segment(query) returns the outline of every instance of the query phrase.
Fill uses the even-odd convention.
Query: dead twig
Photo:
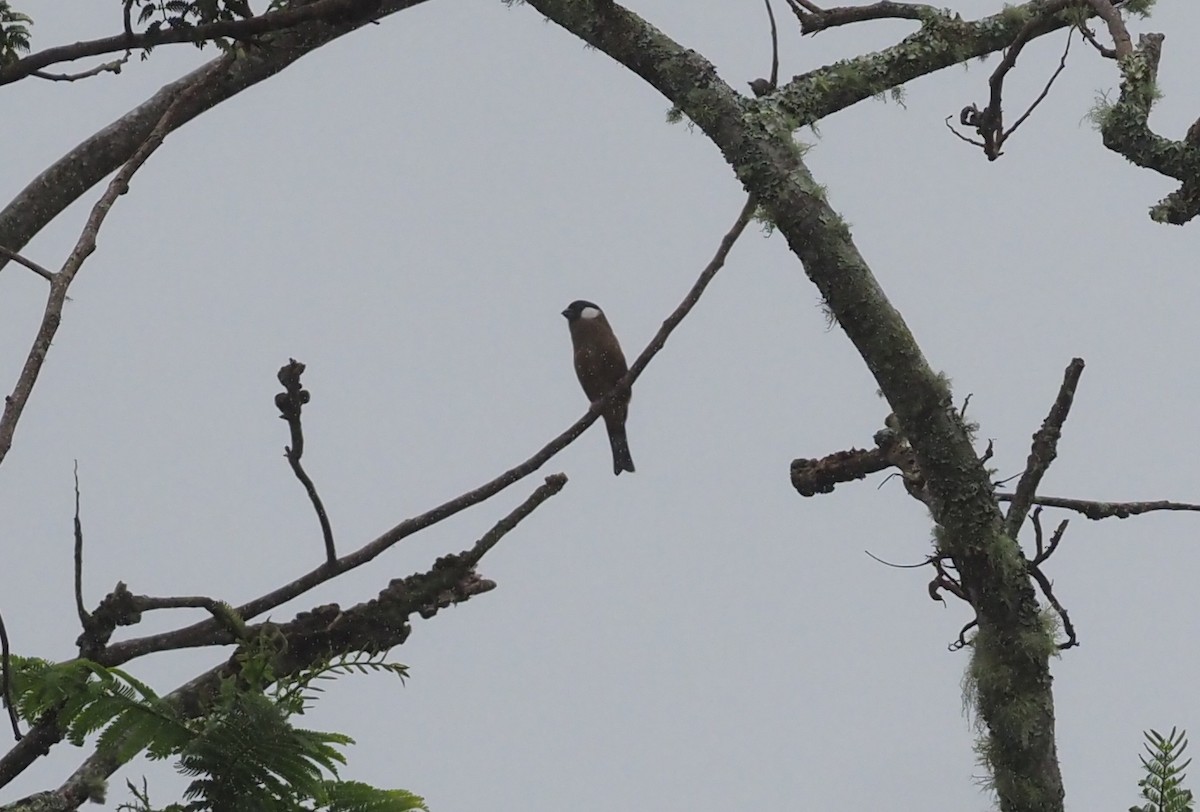
[[[19,727],[19,721],[16,711],[12,694],[11,673],[11,654],[9,641],[2,615],[0,615],[0,699],[7,710],[15,740],[20,742],[23,737]]]
[[[1072,38],[1073,29],[1068,29],[1066,44],[1058,66],[1039,95],[1013,125],[1004,132],[1001,137],[1001,145],[1014,133],[1023,122],[1027,120],[1036,108],[1047,96],[1054,82],[1065,69]]]
[[[1030,507],[1038,486],[1057,453],[1057,443],[1061,435],[1062,427],[1069,413],[1080,377],[1084,368],[1084,360],[1075,357],[1068,365],[1057,397],[1041,427],[1034,435],[1032,446],[1025,470],[1018,483],[1005,520],[1005,532],[1011,539],[1016,539]]]
[[[942,12],[930,5],[884,0],[872,4],[857,6],[839,7],[822,10],[807,0],[788,0],[793,12],[800,21],[802,34],[813,34],[826,29],[866,21],[886,19],[905,19],[923,21]]]
[[[131,52],[127,52],[121,58],[100,64],[88,70],[72,74],[61,73],[55,74],[40,70],[31,72],[32,76],[46,80],[60,82],[73,82],[93,77],[105,72],[120,74],[123,67],[131,57]]]
[[[275,395],[275,405],[280,411],[280,417],[288,422],[291,438],[291,445],[285,447],[285,455],[295,475],[304,488],[316,512],[322,533],[326,554],[326,563],[332,565],[337,561],[337,555],[332,529],[326,510],[313,482],[301,464],[304,447],[304,440],[301,422],[302,407],[310,401],[310,393],[300,385],[300,375],[305,371],[305,364],[289,358],[289,363],[280,368],[277,377],[286,390]]]
[[[86,630],[89,625],[91,618],[85,607],[82,594],[83,566],[83,534],[80,513],[80,493],[78,471],[78,461],[76,460],[74,466],[74,493],[75,497],[74,530],[74,594],[78,617],[82,627]]]
[[[52,282],[55,274],[42,266],[7,248],[0,246],[0,256],[12,261],[14,261],[32,271],[46,280]]]
[[[1115,517],[1121,519],[1154,511],[1169,511],[1200,512],[1200,504],[1169,501],[1165,500],[1130,502],[1112,502],[1052,497],[1035,496],[1029,502],[1034,505],[1071,510],[1079,513],[1092,520],[1098,520]],[[998,493],[995,498],[1002,502],[1012,502],[1017,495],[1009,493]]]
[[[961,650],[970,644],[966,639],[965,634],[971,629],[978,626],[978,620],[972,620],[963,626],[956,641],[948,646],[948,650],[952,652]]]
[[[171,121],[185,102],[193,96],[215,71],[200,73],[196,80],[181,91],[143,143],[116,173],[91,211],[74,248],[59,272],[54,274],[41,323],[12,393],[6,398],[4,410],[0,418],[0,463],[5,458],[11,446],[17,425],[34,387],[54,337],[61,322],[62,310],[68,289],[88,256],[95,251],[98,232],[117,198],[126,192],[131,178],[161,144],[171,125]]]
[[[610,401],[629,388],[663,347],[672,332],[692,310],[725,261],[731,249],[752,218],[757,202],[751,195],[729,231],[721,240],[716,252],[680,304],[668,317],[624,377],[608,394],[594,402],[581,418],[528,459],[480,486],[423,513],[405,520],[355,551],[342,556],[331,564],[327,562],[277,589],[235,608],[239,617],[249,620],[270,610],[349,570],[362,566],[405,538],[487,499],[534,472],[578,437],[600,417]],[[153,652],[185,646],[194,646],[227,642],[214,621],[204,621],[181,629],[115,643],[107,648],[100,660],[104,665],[113,666]]]

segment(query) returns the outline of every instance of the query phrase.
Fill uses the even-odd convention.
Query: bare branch
[[[530,458],[488,482],[417,516],[407,519],[357,550],[318,567],[267,594],[235,608],[237,614],[248,621],[345,572],[367,563],[403,539],[487,499],[535,471],[582,434],[602,413],[610,400],[627,391],[665,344],[671,333],[696,305],[707,286],[723,265],[730,250],[751,219],[756,207],[752,197],[747,201],[730,230],[722,239],[715,254],[678,307],[668,317],[621,381],[606,395],[593,403],[582,417]],[[157,651],[230,642],[227,634],[210,620],[180,629],[116,643],[96,658],[104,665],[111,666]]]
[[[613,58],[657,89],[716,144],[746,190],[754,194],[816,287],[832,315],[863,358],[900,423],[918,461],[931,513],[940,526],[937,551],[954,559],[963,592],[977,613],[981,632],[974,640],[980,655],[1006,674],[1005,680],[980,680],[974,702],[987,728],[989,763],[1001,792],[1001,805],[1017,808],[1029,797],[1037,797],[1046,809],[1062,808],[1063,789],[1055,748],[1053,704],[1048,655],[1004,643],[1039,626],[1036,592],[1027,571],[1001,565],[1016,553],[1016,542],[1006,536],[988,475],[955,408],[947,380],[933,371],[906,323],[889,301],[852,238],[850,228],[831,206],[787,128],[772,127],[781,110],[808,122],[826,106],[846,106],[846,100],[862,93],[872,95],[904,81],[908,71],[928,73],[937,59],[965,60],[987,35],[945,13],[905,40],[912,65],[893,67],[886,52],[871,54],[861,72],[855,59],[836,64],[830,73],[846,72],[853,79],[837,83],[838,90],[815,101],[805,93],[806,77],[799,77],[765,101],[748,100],[728,86],[706,58],[663,34],[632,11],[610,0],[525,0],[532,7],[579,38]],[[1014,702],[1036,710],[1016,723],[1009,710]],[[1002,16],[996,28],[1009,34],[1013,23]],[[912,53],[924,36],[930,54]],[[1019,798],[1007,788],[1022,787]]]
[[[756,78],[748,83],[752,91],[756,97],[762,97],[768,95],[777,89],[779,60],[778,55],[778,37],[776,21],[770,0],[764,0],[770,24],[772,48],[772,64],[768,79]]]
[[[301,422],[301,409],[310,399],[310,393],[302,387],[300,381],[305,365],[291,358],[289,363],[280,369],[277,376],[285,391],[276,395],[275,402],[281,413],[280,417],[288,422],[292,445],[285,447],[285,455],[295,475],[305,489],[317,514],[324,542],[327,564],[334,565],[338,559],[331,526],[326,510],[313,482],[304,469],[301,462],[304,448],[304,440]]]
[[[1053,585],[1037,564],[1031,561],[1027,563],[1027,568],[1030,574],[1038,584],[1047,600],[1054,609],[1062,621],[1063,630],[1067,637],[1066,641],[1056,645],[1061,650],[1068,649],[1079,645],[1075,629],[1069,617],[1069,613],[1057,598],[1053,590]],[[1056,537],[1060,537],[1066,526],[1065,520],[1056,533]]]
[[[23,737],[21,732],[12,694],[11,673],[12,667],[10,645],[2,615],[0,615],[0,700],[6,708],[15,740],[19,743]]]
[[[1052,86],[1060,74],[1064,71],[1071,44],[1073,30],[1069,28],[1065,47],[1058,66],[1039,95],[1013,125],[1002,134],[1001,144],[1009,138],[1047,96]]]
[[[179,107],[198,90],[216,69],[211,67],[207,72],[202,72],[180,92],[143,143],[118,171],[92,209],[74,248],[60,271],[54,274],[42,321],[12,394],[7,398],[0,422],[0,463],[5,458],[11,446],[18,422],[31,394],[61,320],[61,312],[69,287],[86,259],[95,250],[98,233],[116,199],[127,191],[130,179],[160,145],[171,127],[171,121]]]
[[[1064,378],[1054,404],[1039,430],[1034,434],[1032,447],[1025,470],[1019,481],[1005,519],[1005,531],[1010,538],[1016,539],[1030,507],[1032,499],[1045,473],[1057,454],[1057,443],[1061,435],[1062,426],[1070,410],[1078,383],[1084,368],[1084,360],[1075,357],[1064,372]]]
[[[772,59],[771,70],[769,78],[769,85],[772,90],[777,87],[778,79],[779,60],[778,37],[777,27],[775,18],[770,0],[764,0],[769,18],[770,24],[772,48]]]
[[[930,5],[885,0],[868,5],[843,7],[821,10],[809,3],[798,0],[789,0],[793,10],[800,22],[802,34],[813,34],[826,29],[866,21],[885,19],[905,19],[921,21],[940,12]]]
[[[83,534],[80,513],[80,493],[78,471],[78,461],[76,460],[74,466],[74,488],[75,502],[74,525],[74,594],[78,617],[82,627],[86,630],[89,625],[91,618],[85,607],[82,594],[83,566]]]
[[[1200,504],[1177,502],[1165,500],[1126,502],[1111,502],[1053,497],[1036,496],[1029,502],[1034,505],[1071,510],[1079,513],[1092,520],[1098,520],[1115,517],[1121,519],[1154,511],[1167,511],[1200,512]],[[1016,495],[1009,493],[996,493],[996,499],[1001,502],[1013,502]]]
[[[1092,45],[1102,57],[1110,59],[1116,59],[1116,51],[1101,44],[1097,39],[1093,31],[1085,24],[1080,23],[1077,27],[1084,39]]]
[[[21,251],[37,233],[70,205],[128,160],[141,145],[183,88],[216,65],[224,65],[200,96],[194,97],[172,117],[172,129],[182,126],[196,116],[261,81],[275,75],[308,53],[368,23],[362,18],[335,22],[315,20],[265,36],[264,47],[244,51],[236,57],[221,56],[180,79],[165,86],[143,103],[88,138],[31,181],[0,213],[0,243],[15,251]],[[422,4],[427,0],[383,0],[376,17],[382,17]],[[0,255],[0,271],[8,260]]]
[[[1119,12],[1110,0],[1084,0],[1106,24],[1113,39],[1116,58],[1120,59],[1133,53],[1132,41],[1128,30]]]
[[[285,652],[275,665],[277,678],[290,676],[339,655],[357,651],[383,651],[405,642],[411,630],[406,618],[415,613],[429,619],[442,608],[491,590],[495,583],[481,579],[473,570],[482,557],[534,510],[565,487],[568,478],[561,473],[550,475],[531,495],[499,521],[468,550],[438,559],[429,571],[393,581],[373,599],[342,611],[335,603],[298,614],[293,621],[273,627],[286,643]],[[113,755],[120,747],[99,751],[87,758],[57,790],[49,794],[48,802],[62,805],[51,808],[74,808],[83,803],[97,780],[113,774],[123,763]],[[219,679],[231,676],[238,666],[232,661],[210,670],[170,693],[165,699],[189,719],[202,715],[216,693],[212,688]],[[244,639],[251,639],[263,630],[267,623],[246,629]]]
[[[482,536],[470,550],[460,555],[461,560],[470,568],[474,567],[482,558],[489,551],[508,533],[512,531],[522,520],[530,515],[537,507],[562,490],[568,480],[565,474],[557,473],[547,477],[543,485],[539,486],[528,498],[499,521],[486,533]]]
[[[54,273],[40,265],[7,248],[0,246],[0,256],[16,262],[32,271],[47,281],[53,281]]]
[[[127,52],[121,58],[100,64],[88,70],[73,74],[57,73],[50,73],[40,70],[35,71],[30,75],[46,80],[64,82],[73,82],[93,77],[105,72],[111,72],[115,74],[120,74],[123,67],[131,57],[131,53]]]

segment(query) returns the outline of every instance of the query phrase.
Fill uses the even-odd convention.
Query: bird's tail
[[[624,471],[634,472],[635,470],[628,444],[624,422],[615,420],[605,419],[613,457],[614,474],[618,475]]]

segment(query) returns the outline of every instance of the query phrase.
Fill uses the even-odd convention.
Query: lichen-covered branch
[[[1150,217],[1157,222],[1182,225],[1200,214],[1200,147],[1185,140],[1174,141],[1155,134],[1149,127],[1148,118],[1152,107],[1158,96],[1156,81],[1164,37],[1161,33],[1140,35],[1137,47],[1123,55],[1118,51],[1118,59],[1122,76],[1118,100],[1110,106],[1098,108],[1094,113],[1105,146],[1122,155],[1135,164],[1181,181],[1180,188],[1151,208]]]
[[[740,95],[720,79],[705,57],[676,43],[632,12],[609,0],[527,0],[540,13],[630,69],[660,91],[716,144],[748,192],[754,195],[799,259],[827,305],[870,369],[918,456],[939,530],[939,551],[952,557],[980,621],[973,658],[987,668],[973,668],[977,708],[989,734],[982,746],[992,773],[992,780],[1004,810],[1061,810],[1064,797],[1055,746],[1053,704],[1048,660],[1056,647],[1042,621],[1020,547],[1006,535],[989,478],[951,401],[947,382],[930,367],[898,311],[889,302],[851,238],[850,229],[828,203],[806,166],[792,134],[797,122],[768,97],[757,101]]]
[[[921,19],[921,28],[894,45],[876,52],[837,62],[795,77],[773,96],[783,112],[794,120],[797,127],[814,123],[828,115],[928,74],[1004,49],[1019,38],[1026,42],[1073,24],[1063,11],[1077,0],[1030,0],[1024,3],[1007,7],[999,13],[970,21],[947,9],[881,3],[861,8],[869,10],[891,5],[905,6],[906,13],[877,15]],[[852,9],[832,9],[827,14],[846,11],[846,16],[834,18],[841,24],[855,21]]]
[[[475,568],[485,553],[543,503],[561,491],[568,479],[562,474],[552,474],[520,504],[502,518],[469,549],[438,559],[429,571],[393,580],[373,599],[345,609],[330,603],[299,614],[286,624],[263,623],[246,628],[244,638],[268,633],[280,639],[279,653],[272,665],[277,678],[290,677],[343,655],[365,652],[383,652],[406,641],[411,633],[410,617],[432,618],[442,609],[495,589],[495,583],[479,576]],[[0,808],[0,812],[74,809],[88,800],[89,788],[111,776],[123,763],[114,754],[120,747],[111,747],[92,754],[56,791],[44,792]],[[235,655],[226,663],[191,680],[165,697],[185,718],[198,718],[210,707],[221,679],[235,675],[238,661]],[[40,720],[27,737],[0,760],[0,787],[61,739],[63,734],[52,717]]]
[[[1064,379],[1052,408],[1038,431],[1034,434],[1032,446],[1025,469],[1016,487],[1015,494],[1006,516],[1006,533],[1013,538],[1017,538],[1041,481],[1057,454],[1057,445],[1065,420],[1069,413],[1078,384],[1084,368],[1084,360],[1076,357],[1069,364],[1064,374]]]

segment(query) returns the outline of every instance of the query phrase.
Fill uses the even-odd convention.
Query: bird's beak
[[[561,315],[569,320],[570,318],[570,311],[568,310],[562,310]]]

